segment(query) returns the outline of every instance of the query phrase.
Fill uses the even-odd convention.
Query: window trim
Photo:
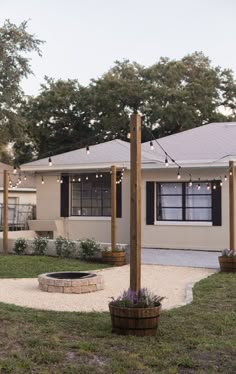
[[[210,183],[211,187],[210,194],[193,194],[196,196],[204,196],[209,195],[211,200],[211,207],[189,207],[192,209],[207,209],[211,210],[211,220],[186,220],[186,210],[189,209],[186,205],[186,187],[189,182],[185,181],[177,181],[179,182],[171,181],[167,181],[155,182],[155,193],[154,198],[155,204],[155,208],[154,215],[155,213],[154,225],[163,225],[167,224],[171,225],[189,225],[196,226],[194,225],[212,226],[213,224],[213,182],[205,181],[204,180],[200,182],[201,184],[206,183]],[[168,207],[168,209],[181,209],[182,213],[182,219],[178,220],[176,219],[170,220],[172,219],[158,219],[158,197],[161,186],[161,184],[181,184],[182,188],[182,193],[173,195],[171,193],[170,196],[182,196],[182,206],[178,207]],[[199,181],[194,181],[191,183],[195,184],[199,183]]]

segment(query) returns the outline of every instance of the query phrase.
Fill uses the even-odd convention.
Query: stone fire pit
[[[40,290],[47,292],[68,293],[76,293],[76,294],[92,292],[104,289],[104,283],[103,276],[95,273],[85,272],[55,272],[51,273],[47,273],[41,274],[38,277],[39,286]]]

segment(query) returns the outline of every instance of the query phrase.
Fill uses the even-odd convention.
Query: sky
[[[91,79],[99,77],[110,69],[116,60],[128,59],[139,63],[145,66],[149,66],[157,62],[161,56],[173,59],[180,59],[184,56],[195,51],[201,51],[208,56],[214,65],[232,69],[236,76],[236,53],[235,46],[236,24],[235,20],[236,8],[236,0],[0,0],[0,26],[7,19],[16,24],[28,19],[28,31],[46,42],[42,47],[42,58],[35,53],[31,54],[31,66],[34,74],[22,82],[22,86],[26,94],[37,95],[45,75],[57,79],[76,79],[83,85],[88,85]]]

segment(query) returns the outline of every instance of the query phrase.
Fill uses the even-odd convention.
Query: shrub
[[[82,240],[80,243],[80,257],[85,260],[90,259],[96,255],[101,251],[101,248],[99,243],[92,239],[85,239],[87,240]]]
[[[69,257],[73,255],[76,249],[75,242],[71,240],[64,238],[61,236],[60,236],[56,238],[55,246],[57,255],[61,257]]]
[[[16,238],[13,249],[16,254],[20,255],[24,253],[27,247],[27,243],[26,239],[22,238],[18,238],[17,240]]]
[[[112,298],[111,304],[114,306],[132,308],[144,308],[160,306],[162,301],[164,297],[163,297],[156,295],[146,288],[142,288],[137,292],[130,289],[127,289],[129,290],[123,292],[123,294],[116,299]]]
[[[44,237],[35,237],[33,241],[33,250],[35,255],[45,255],[48,244],[48,238]]]

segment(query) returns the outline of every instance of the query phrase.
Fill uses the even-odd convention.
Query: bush
[[[25,251],[27,247],[27,243],[26,239],[22,238],[18,238],[17,240],[16,238],[13,249],[15,253],[19,255],[24,254]]]
[[[85,239],[87,240],[82,240],[80,243],[80,257],[85,260],[90,259],[96,255],[101,251],[101,248],[99,243],[92,239]]]
[[[75,242],[71,240],[64,238],[61,236],[60,236],[56,238],[55,246],[57,255],[61,257],[71,257],[74,253],[76,249]]]
[[[33,250],[35,255],[45,255],[48,244],[48,238],[44,237],[35,237],[33,241]]]

